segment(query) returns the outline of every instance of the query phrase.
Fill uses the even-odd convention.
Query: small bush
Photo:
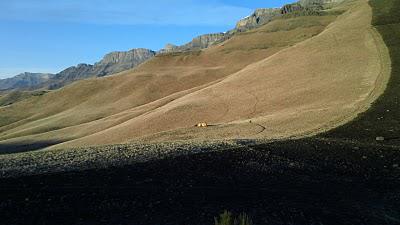
[[[215,218],[215,225],[251,225],[253,224],[252,221],[248,215],[244,213],[240,214],[236,219],[233,215],[233,214],[228,211],[225,210],[218,218]]]
[[[251,225],[253,224],[252,221],[248,215],[244,213],[240,214],[238,218],[237,219],[236,221],[235,219],[235,225]]]

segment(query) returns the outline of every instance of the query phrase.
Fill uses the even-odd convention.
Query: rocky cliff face
[[[64,70],[57,74],[45,84],[51,89],[56,89],[64,86],[74,81],[84,79],[91,77],[98,77],[105,76],[121,72],[135,67],[153,57],[156,53],[153,51],[146,49],[134,49],[124,52],[112,52],[104,56],[102,60],[98,62],[93,65],[87,64],[80,64],[76,66],[70,67]]]
[[[193,39],[192,42],[188,43],[189,44],[184,45],[184,48],[191,49],[201,49],[206,48],[213,45],[221,42],[225,40],[227,36],[226,33],[216,33],[214,34],[208,34],[199,36]]]
[[[298,15],[318,15],[318,12],[323,9],[323,4],[336,3],[343,1],[344,0],[300,0],[299,2],[288,4],[280,8],[263,8],[255,10],[255,12],[249,16],[239,21],[234,29],[224,33],[210,34],[203,35],[193,39],[192,41],[184,45],[180,46],[173,45],[171,44],[167,44],[164,49],[160,50],[159,53],[178,52],[197,50],[203,49],[208,47],[222,42],[228,39],[236,33],[240,32],[244,32],[253,29],[257,28],[271,21],[276,18],[286,14],[294,13],[298,13]]]
[[[190,42],[184,45],[180,46],[173,45],[171,44],[167,44],[164,49],[160,50],[159,53],[176,52],[188,51],[197,50],[203,49],[222,42],[226,40],[230,37],[230,35],[226,33],[216,33],[212,34],[208,34],[199,36],[195,38]]]
[[[155,56],[156,52],[152,51],[152,50],[140,48],[141,49],[133,49],[129,51],[123,52],[112,52],[104,56],[104,58],[93,66],[93,73],[99,76],[103,76],[112,74],[124,71],[133,68],[142,63]]]
[[[104,56],[102,60],[93,65],[87,64],[80,64],[68,68],[56,74],[47,74],[27,73],[21,74],[11,78],[0,80],[0,90],[13,89],[36,89],[43,88],[56,89],[64,86],[77,80],[85,79],[91,77],[99,77],[113,74],[127,70],[135,67],[156,55],[156,52],[146,49],[134,49],[124,52],[112,52]]]
[[[251,15],[239,21],[233,31],[236,32],[240,32],[245,31],[259,27],[282,15],[301,11],[305,11],[304,15],[312,14],[311,11],[318,11],[323,10],[325,4],[339,3],[344,0],[300,0],[300,1],[290,4],[285,5],[280,8],[270,8],[258,9]]]
[[[0,80],[0,90],[22,89],[28,89],[34,86],[36,86],[46,82],[55,75],[51,74],[43,73],[30,73],[26,72],[18,75],[14,77]]]
[[[199,36],[195,38],[190,42],[184,45],[180,46],[173,45],[171,44],[167,44],[164,49],[160,50],[159,53],[178,52],[198,50],[207,48],[211,46],[222,42],[230,38],[234,33],[241,32],[256,28],[272,20],[275,16],[280,14],[280,9],[272,9],[266,8],[264,9],[258,9],[251,15],[239,21],[234,29],[227,32],[221,33],[207,34]]]
[[[281,14],[281,12],[280,8],[264,8],[262,9],[257,9],[254,13],[247,17],[241,20],[236,24],[235,31],[241,32],[256,28],[260,26],[269,22],[277,16]]]
[[[221,33],[207,34],[199,36],[195,38],[190,42],[184,45],[180,46],[173,45],[171,44],[167,44],[164,49],[160,50],[159,53],[180,52],[198,50],[204,49],[214,45],[222,42],[230,38],[234,33],[241,32],[256,28],[272,20],[276,16],[280,14],[280,9],[272,9],[266,8],[264,9],[258,9],[251,15],[239,21],[234,29],[227,32]]]
[[[300,3],[291,3],[293,4],[288,4],[283,6],[281,9],[281,13],[282,15],[292,13],[294,12],[303,10],[303,8]]]
[[[339,3],[343,1],[344,0],[300,0],[299,2],[301,6],[306,7],[312,7],[317,5],[321,5],[335,3]]]

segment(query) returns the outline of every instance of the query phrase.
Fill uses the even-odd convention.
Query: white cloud
[[[0,8],[2,11],[0,15],[0,19],[7,20],[30,21],[57,22],[69,22],[99,24],[128,24],[137,25],[141,24],[164,25],[232,25],[237,20],[251,13],[251,9],[223,4],[212,1],[208,2],[205,0],[159,0],[148,1],[138,0],[14,0],[0,2]]]

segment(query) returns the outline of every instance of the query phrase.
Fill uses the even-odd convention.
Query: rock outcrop
[[[299,2],[301,6],[305,7],[309,7],[320,6],[325,4],[338,3],[342,2],[344,0],[300,0]]]
[[[24,89],[28,89],[46,82],[55,75],[51,74],[45,73],[33,73],[25,72],[11,78],[4,79],[0,80],[0,90]]]
[[[255,12],[249,16],[241,20],[236,24],[235,31],[241,32],[256,28],[269,22],[277,16],[281,14],[281,12],[280,8],[262,8],[264,9],[259,9],[255,10]]]
[[[104,56],[104,58],[93,66],[93,73],[99,76],[103,76],[112,74],[124,71],[133,68],[142,63],[155,56],[156,52],[148,49],[138,48],[140,49],[134,49],[125,52],[123,51],[116,52],[112,52]]]
[[[124,52],[112,52],[104,56],[102,60],[93,65],[87,64],[80,64],[68,68],[56,74],[25,73],[16,76],[11,78],[0,80],[0,90],[29,89],[41,89],[39,88],[57,89],[75,81],[92,77],[99,77],[113,74],[133,68],[155,56],[156,52],[146,49],[134,49]]]
[[[177,52],[190,51],[203,49],[222,42],[226,40],[230,37],[230,34],[226,33],[215,33],[213,34],[207,34],[199,36],[195,38],[190,42],[184,45],[180,46],[176,46],[171,44],[167,44],[164,49],[160,50],[159,53]]]
[[[249,16],[244,18],[237,23],[234,29],[227,32],[221,33],[201,35],[201,36],[195,38],[190,42],[186,44],[181,46],[177,46],[172,44],[167,44],[164,49],[162,49],[157,53],[163,53],[180,52],[198,50],[203,49],[222,42],[228,39],[236,33],[240,32],[244,32],[249,30],[254,29],[266,24],[271,21],[286,14],[294,13],[305,16],[310,15],[319,15],[325,4],[338,3],[344,0],[300,0],[300,1],[290,4],[285,5],[280,8],[263,8],[255,10],[254,13]]]
[[[178,46],[171,44],[167,44],[164,49],[160,49],[159,53],[181,52],[188,51],[201,50],[222,42],[230,38],[234,34],[238,32],[242,32],[259,27],[267,23],[280,14],[280,8],[274,8],[272,9],[268,8],[264,8],[262,9],[258,9],[251,15],[239,21],[234,29],[227,32],[222,33],[218,33],[208,34],[202,35],[195,38],[190,42],[184,45]]]
[[[282,15],[292,13],[294,12],[303,10],[303,8],[300,3],[291,3],[293,4],[288,4],[283,6],[280,11]]]

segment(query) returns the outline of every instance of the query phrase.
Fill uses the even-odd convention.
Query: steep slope
[[[161,54],[135,69],[115,76],[82,81],[52,93],[5,108],[0,108],[0,145],[14,145],[41,142],[68,142],[54,147],[93,145],[123,142],[138,138],[150,140],[212,138],[280,138],[313,133],[337,126],[353,118],[368,107],[383,90],[387,81],[388,55],[380,37],[371,27],[371,10],[366,1],[360,0],[341,5],[341,10],[348,10],[325,29],[336,16],[307,16],[276,20],[255,30],[237,34],[221,44],[201,51]],[[205,129],[193,128],[194,123],[204,121],[216,125]]]
[[[209,47],[220,43],[227,40],[232,37],[236,33],[243,32],[260,27],[264,25],[283,14],[288,13],[285,11],[283,11],[279,8],[264,8],[260,9],[256,9],[254,13],[238,21],[234,29],[228,31],[223,33],[217,33],[201,35],[193,39],[192,41],[180,46],[178,46],[171,44],[167,44],[164,49],[160,49],[159,53],[177,52],[199,50],[204,49]]]
[[[373,141],[378,137],[382,137],[386,140],[382,142],[388,145],[398,145],[400,142],[400,91],[400,4],[400,0],[371,0],[370,3],[374,10],[373,24],[382,36],[390,51],[391,65],[391,75],[389,83],[384,93],[372,106],[369,110],[361,114],[352,122],[331,131],[326,134],[320,135],[325,138],[334,138],[353,139],[362,140],[368,142]]]
[[[378,33],[371,26],[372,11],[367,1],[357,1],[349,10],[319,35],[251,65],[217,83],[186,95],[148,113],[134,118],[124,123],[93,135],[68,143],[68,145],[79,145],[105,143],[113,143],[162,131],[171,131],[149,137],[148,140],[182,139],[193,138],[282,138],[301,135],[309,135],[323,131],[345,123],[353,119],[359,113],[365,111],[384,90],[389,76],[390,61],[387,49]],[[216,125],[208,129],[188,128],[199,121],[205,121]]]
[[[164,49],[160,49],[159,53],[177,52],[199,50],[218,44],[229,39],[235,34],[258,28],[274,20],[285,16],[316,15],[326,14],[325,9],[344,0],[301,0],[301,1],[285,5],[280,8],[261,8],[257,9],[250,15],[237,22],[235,28],[226,32],[201,35],[193,39],[192,41],[180,46],[178,46],[171,44],[167,44]]]

